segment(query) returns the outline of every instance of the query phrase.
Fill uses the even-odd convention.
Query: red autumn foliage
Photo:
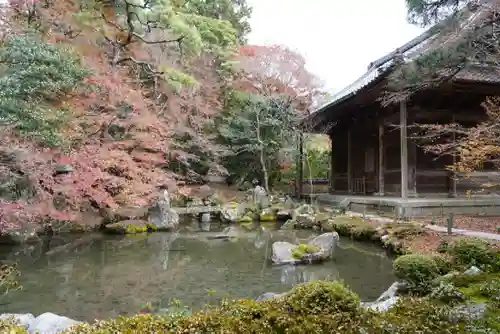
[[[235,83],[236,88],[243,90],[257,93],[268,96],[273,96],[279,94],[285,94],[290,96],[295,101],[297,109],[305,113],[309,112],[309,110],[314,101],[321,97],[323,93],[321,89],[322,85],[318,78],[309,72],[306,68],[306,61],[304,57],[298,53],[284,46],[280,45],[261,46],[257,45],[246,45],[241,47],[237,59],[240,72],[238,78]]]
[[[38,7],[45,31],[44,39],[72,49],[81,56],[83,65],[91,69],[94,74],[86,78],[86,83],[99,89],[88,91],[76,92],[63,103],[71,107],[72,119],[63,134],[71,143],[71,148],[51,149],[40,147],[7,128],[0,128],[2,135],[0,150],[21,152],[14,161],[0,162],[0,181],[4,173],[28,176],[34,194],[30,198],[14,201],[0,200],[0,229],[19,227],[22,223],[41,221],[45,219],[66,220],[81,220],[90,212],[98,212],[103,208],[147,205],[157,194],[160,188],[166,186],[174,190],[176,186],[174,174],[164,168],[169,159],[175,157],[189,156],[188,152],[172,149],[173,135],[187,132],[201,147],[215,153],[218,149],[202,136],[203,127],[220,109],[220,84],[211,59],[206,55],[190,63],[190,68],[179,68],[179,63],[168,53],[166,57],[160,58],[160,45],[132,45],[127,51],[136,59],[169,66],[187,71],[199,81],[201,89],[195,92],[188,90],[174,92],[167,87],[153,88],[142,83],[137,76],[137,67],[133,64],[125,64],[115,67],[110,64],[111,45],[101,45],[102,33],[79,25],[73,15],[78,10],[78,4],[70,0],[51,2],[50,8]],[[84,31],[72,39],[66,35],[54,34],[51,27],[72,26]],[[120,140],[111,136],[110,124],[122,130],[124,134]],[[69,165],[73,170],[66,173],[55,174],[56,165]],[[13,19],[10,23],[19,33],[22,29]],[[157,101],[160,93],[165,97],[160,105]],[[114,29],[109,23],[106,28]]]

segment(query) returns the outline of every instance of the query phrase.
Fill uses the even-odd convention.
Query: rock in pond
[[[303,264],[321,262],[330,258],[332,254],[333,250],[339,239],[337,232],[329,232],[316,237],[310,243],[297,245],[287,242],[274,242],[272,246],[272,254],[271,259],[274,264],[282,265],[285,264]]]
[[[237,221],[240,214],[239,204],[237,203],[232,203],[228,205],[226,205],[221,208],[220,215],[222,222],[227,223],[233,223]]]
[[[104,232],[110,234],[134,234],[148,232],[146,231],[150,230],[148,222],[141,220],[128,220],[122,221],[104,226]]]
[[[259,217],[261,222],[267,222],[274,221],[276,220],[276,216],[275,211],[273,208],[266,208],[262,210]]]
[[[13,322],[14,322],[24,327],[30,333],[56,334],[68,329],[68,328],[81,322],[63,316],[59,316],[52,313],[48,312],[42,314],[35,318],[32,314],[4,314],[0,315],[0,319],[5,319],[12,318]]]
[[[179,214],[175,210],[171,208],[169,194],[167,190],[164,190],[163,192],[152,206],[148,209],[148,221],[150,225],[154,230],[161,231],[166,231],[175,230],[179,225]]]
[[[282,293],[280,294],[271,292],[267,292],[265,293],[264,293],[258,297],[257,296],[256,301],[263,301],[269,299],[275,298],[279,298],[285,295],[286,295],[286,293]]]
[[[292,210],[286,209],[282,209],[278,211],[276,215],[276,220],[279,222],[285,222],[291,219],[292,219]]]
[[[28,227],[22,228],[9,230],[0,232],[0,245],[12,245],[31,244],[36,243],[40,240],[36,232],[36,228],[31,226],[26,226]]]

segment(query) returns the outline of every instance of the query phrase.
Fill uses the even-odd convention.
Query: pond
[[[266,260],[270,255],[272,241],[298,242],[313,236],[313,232],[276,230],[272,224],[253,231],[241,232],[235,240],[227,241],[207,238],[218,234],[219,224],[205,225],[201,230],[197,222],[184,224],[179,233],[162,233],[127,236],[88,235],[64,247],[56,246],[68,241],[55,238],[41,246],[14,250],[1,250],[0,259],[18,262],[22,273],[21,282],[24,289],[12,292],[0,299],[0,313],[35,313],[51,312],[75,319],[87,321],[137,313],[148,301],[166,308],[174,299],[193,310],[202,308],[206,303],[214,303],[223,298],[256,298],[266,292],[284,292],[290,290],[295,284],[315,279],[341,279],[365,300],[375,300],[394,280],[392,273],[392,260],[378,246],[342,239],[334,254],[334,259],[320,265],[290,266],[273,266]]]

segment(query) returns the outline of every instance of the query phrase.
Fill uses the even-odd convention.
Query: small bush
[[[398,257],[393,264],[393,269],[395,274],[398,278],[406,280],[411,285],[414,292],[426,292],[431,283],[432,280],[439,276],[439,269],[433,257],[431,256],[416,254],[409,254]]]
[[[394,306],[381,316],[382,330],[375,333],[393,333],[402,334],[425,333],[464,333],[460,330],[461,325],[449,321],[450,307],[434,303],[427,299],[401,298]]]
[[[317,281],[313,281],[307,284],[302,284],[295,287],[287,297],[286,302],[290,309],[295,312],[306,313],[312,313],[325,312],[329,313],[342,312],[358,313],[360,309],[360,301],[358,296],[339,282]]]
[[[463,238],[455,241],[450,244],[448,250],[449,254],[453,257],[456,263],[464,266],[474,265],[482,267],[493,265],[495,261],[495,253],[493,249],[487,241],[477,238]]]
[[[57,46],[45,42],[36,36],[24,35],[14,35],[7,38],[0,47],[0,60],[3,66],[0,76],[0,124],[12,125],[20,132],[36,139],[50,146],[56,146],[62,143],[58,131],[64,123],[67,112],[64,108],[58,107],[65,98],[66,94],[73,92],[90,72],[82,68],[78,59]]]

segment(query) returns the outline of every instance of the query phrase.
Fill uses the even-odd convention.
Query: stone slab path
[[[489,233],[485,232],[473,231],[463,229],[459,229],[453,228],[452,230],[452,234],[465,236],[483,238],[481,239],[495,240],[500,241],[500,234]],[[447,233],[447,227],[440,226],[434,225],[425,225],[425,228],[438,232],[443,233]]]
[[[477,231],[473,231],[462,229],[452,228],[452,234],[456,235],[460,235],[472,237],[476,237],[484,239],[491,240],[500,241],[500,234],[490,233]],[[395,221],[391,218],[382,217],[374,215],[364,215],[364,218],[368,219],[382,223],[392,222]],[[424,228],[437,232],[442,233],[447,233],[447,227],[440,226],[436,225],[425,225]],[[346,213],[347,215],[363,217],[363,214],[348,211]]]

